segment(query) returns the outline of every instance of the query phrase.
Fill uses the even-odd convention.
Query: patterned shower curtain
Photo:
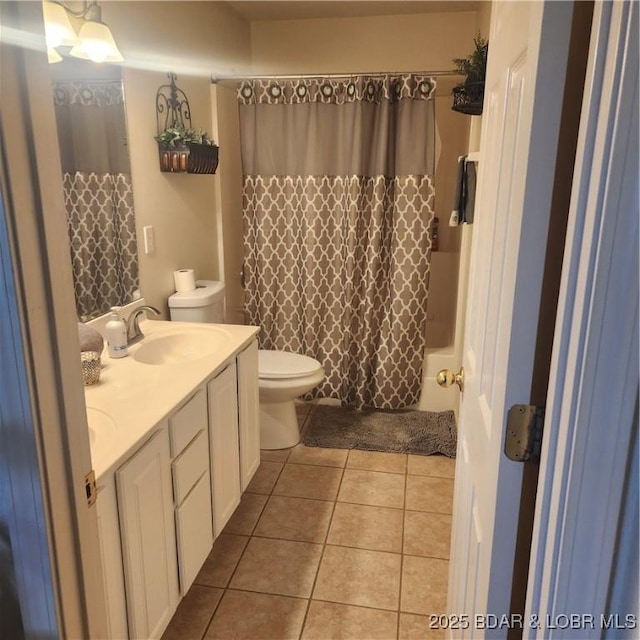
[[[338,398],[346,406],[394,409],[417,403],[420,394],[431,249],[430,227],[434,214],[433,172],[435,139],[434,80],[422,75],[392,76],[244,81],[238,88],[242,147],[243,185],[245,309],[249,323],[261,326],[261,348],[293,351],[314,357],[322,363],[327,378],[310,396]]]
[[[104,313],[112,306],[119,306],[130,302],[138,286],[138,263],[132,188],[129,163],[122,83],[118,81],[91,80],[77,81],[54,81],[54,100],[63,173],[64,196],[69,232],[77,314],[80,320]]]

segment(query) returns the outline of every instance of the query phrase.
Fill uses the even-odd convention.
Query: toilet
[[[261,445],[261,449],[280,449],[293,447],[300,442],[300,434],[294,401],[298,397],[310,391],[324,380],[325,375],[321,364],[316,360],[307,356],[285,351],[259,350],[258,355]]]
[[[261,449],[280,449],[294,447],[301,439],[294,402],[296,398],[306,393],[322,382],[325,376],[322,366],[318,361],[307,356],[285,351],[258,350],[259,401]],[[218,281],[198,280],[194,291],[175,293],[168,298],[171,321],[218,323],[224,323],[224,284]]]
[[[195,290],[187,292],[177,292],[168,297],[168,302],[171,321],[213,323],[224,323],[224,298],[225,286],[221,281],[197,280]]]

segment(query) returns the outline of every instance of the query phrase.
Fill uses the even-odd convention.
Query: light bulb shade
[[[47,47],[47,52],[48,60],[49,64],[52,64],[60,62],[63,60],[62,56],[54,49],[50,47]]]
[[[113,37],[108,27],[103,23],[95,21],[86,21],[81,28],[75,46],[69,51],[70,55],[78,58],[87,59],[97,63],[106,62],[122,62],[124,59],[117,47]]]
[[[45,26],[45,34],[47,46],[51,49],[60,46],[73,46],[76,42],[76,34],[72,26],[66,11],[61,5],[53,2],[43,2],[43,14]]]

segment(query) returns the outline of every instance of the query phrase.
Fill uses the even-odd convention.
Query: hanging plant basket
[[[456,86],[452,91],[453,101],[452,110],[468,115],[481,115],[483,110],[483,104],[488,51],[488,42],[478,34],[474,39],[474,50],[467,58],[457,58],[453,60],[457,72],[466,78],[464,83]]]
[[[481,115],[483,110],[483,105],[485,82],[472,82],[456,86],[452,89],[453,101],[452,110],[468,115]]]
[[[192,143],[185,143],[187,144],[174,147],[166,147],[162,145],[158,144],[159,152],[160,169],[162,172],[181,173],[204,174],[215,174],[218,166],[219,156],[219,147],[215,145]]]

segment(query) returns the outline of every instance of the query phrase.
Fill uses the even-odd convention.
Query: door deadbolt
[[[456,383],[462,392],[464,389],[464,369],[462,366],[457,374],[448,369],[444,369],[439,372],[436,377],[437,384],[443,387],[449,387]]]

